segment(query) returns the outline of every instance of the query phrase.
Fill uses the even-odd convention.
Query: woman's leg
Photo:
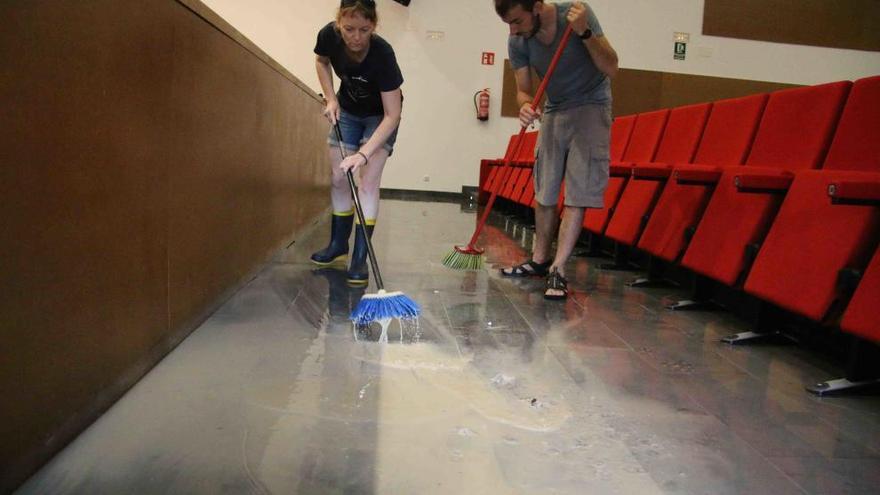
[[[352,211],[352,203],[350,190],[346,176],[339,168],[342,158],[338,147],[333,145],[328,146],[331,169],[331,201],[334,212],[347,212]]]
[[[365,218],[369,220],[375,220],[378,214],[379,204],[379,194],[381,179],[385,164],[389,156],[388,151],[383,148],[374,153],[367,164],[361,167],[360,172],[359,197],[364,211]]]
[[[366,223],[365,228],[356,227],[355,234],[355,242],[351,258],[351,262],[348,273],[348,282],[356,286],[368,283],[368,266],[366,261],[367,253],[365,237],[371,237],[378,212],[379,202],[379,191],[382,172],[389,153],[383,149],[374,153],[367,164],[360,168],[360,181],[358,192]]]
[[[338,169],[341,159],[338,146],[330,144],[329,149],[329,154],[331,166],[331,177],[332,182],[331,191],[331,201],[333,209],[331,220],[331,234],[329,243],[325,248],[312,254],[310,258],[312,262],[323,266],[345,258],[349,250],[349,239],[352,229],[354,217],[352,210],[352,203],[346,177]]]

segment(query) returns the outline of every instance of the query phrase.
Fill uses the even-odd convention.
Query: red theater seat
[[[610,140],[610,160],[613,162],[618,162],[622,160],[627,145],[630,139],[637,115],[630,115],[615,118],[612,124]]]
[[[505,183],[505,186],[499,194],[502,197],[509,200],[514,196],[515,188],[524,169],[520,167],[513,167],[509,173],[509,177]]]
[[[525,133],[523,140],[523,144],[520,148],[515,158],[515,166],[521,167],[514,179],[514,183],[511,189],[509,199],[515,202],[519,202],[519,200],[523,194],[527,182],[532,179],[532,171],[535,161],[535,150],[539,133],[535,131]]]
[[[498,173],[500,169],[498,166],[504,164],[504,159],[508,154],[512,153],[516,140],[517,134],[513,134],[509,139],[506,151],[504,157],[494,159],[482,159],[480,163],[480,178],[479,189],[481,193],[491,193],[498,184],[494,183],[498,178]]]
[[[693,231],[700,219],[724,167],[742,164],[747,156],[769,95],[761,94],[746,97],[717,101],[713,105],[694,159],[694,163],[714,165],[676,165],[672,173],[673,180],[667,182],[648,223],[638,243],[639,248],[661,259],[672,262],[679,259],[687,245],[689,232]]]
[[[529,171],[529,178],[526,182],[525,187],[523,193],[518,201],[521,204],[528,207],[534,208],[534,194],[535,196],[534,186],[533,167]]]
[[[864,269],[880,238],[880,208],[860,204],[872,201],[872,192],[880,191],[880,76],[857,81],[852,87],[822,170],[796,171],[785,199],[756,259],[745,285],[746,291],[788,310],[821,322],[840,296],[837,287],[838,273],[845,268]],[[828,195],[831,183],[837,184],[833,191],[839,204],[833,204]]]
[[[498,173],[500,168],[494,166],[489,168],[488,173],[486,176],[485,180],[481,182],[480,189],[482,191],[487,191],[491,192]]]
[[[880,228],[880,209],[855,205],[832,205],[827,193],[829,179],[846,180],[859,180],[869,173],[838,171],[833,173],[811,170],[798,173],[757,257],[745,285],[746,291],[786,309],[820,322],[837,297],[836,284],[839,271],[848,267],[863,269],[872,253]]]
[[[880,318],[878,318],[878,302],[880,302],[880,249],[875,254],[867,269],[862,277],[856,290],[844,313],[840,326],[843,331],[850,333],[871,341],[880,342]]]
[[[529,204],[524,199],[529,183],[533,183],[533,167],[525,167],[521,173],[517,185],[514,189],[514,193],[510,200],[526,206]]]
[[[675,163],[688,163],[694,158],[712,103],[704,103],[676,108],[671,111],[661,140],[653,162],[642,162],[634,164],[632,177],[625,186],[605,233],[606,237],[627,245],[634,245],[638,239]]]
[[[587,209],[584,218],[583,227],[596,234],[602,234],[606,229],[610,215],[616,205],[622,190],[631,175],[632,163],[637,162],[649,162],[653,160],[662,134],[665,128],[669,113],[668,109],[639,114],[634,123],[632,132],[621,162],[612,162],[610,168],[610,175],[607,188],[604,197],[604,207],[600,209]]]
[[[777,91],[770,95],[747,161],[746,166],[782,169],[789,171],[818,168],[824,158],[851,83],[846,81],[835,83]],[[738,192],[733,177],[741,172],[741,167],[725,167],[681,264],[695,272],[733,286],[748,267],[747,246],[761,242],[769,229],[784,195],[761,192]]]
[[[515,164],[521,166],[533,166],[535,162],[535,150],[539,133],[538,131],[526,132],[524,138],[524,142],[517,155],[516,154]]]
[[[491,167],[486,180],[487,187],[486,191],[498,190],[500,196],[506,199],[513,199],[518,178],[522,175],[521,167],[533,167],[535,148],[537,141],[538,131],[534,131],[523,134],[522,144],[516,149],[519,134],[513,135],[510,140],[505,158],[512,153],[511,166],[508,170],[503,171],[505,159],[489,161]]]

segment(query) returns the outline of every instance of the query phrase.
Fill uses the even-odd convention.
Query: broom
[[[367,253],[378,289],[377,294],[364,294],[356,307],[350,315],[350,320],[356,325],[369,325],[372,321],[380,322],[385,328],[391,319],[413,320],[417,318],[421,311],[417,303],[400,291],[386,292],[370,238],[367,234],[365,217],[361,205],[351,169],[346,172],[351,195],[359,221],[359,228],[363,229],[363,234],[366,241]],[[334,127],[339,144],[339,148],[343,161],[346,157],[343,148],[343,141],[338,123]]]
[[[454,246],[454,249],[445,256],[442,263],[447,267],[460,270],[477,270],[482,268],[484,250],[477,247],[475,245],[484,227],[498,194],[504,183],[503,177],[510,167],[513,157],[518,154],[522,145],[527,128],[523,125],[516,140],[516,144],[509,149],[505,156],[502,168],[496,176],[496,182],[498,186],[494,188],[475,230],[467,246]],[[570,36],[573,28],[569,24],[565,30],[559,45],[531,104],[532,111],[536,109],[542,97]]]

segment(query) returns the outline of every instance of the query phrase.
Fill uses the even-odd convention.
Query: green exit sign
[[[686,43],[682,42],[674,42],[674,60],[685,60],[686,54]]]

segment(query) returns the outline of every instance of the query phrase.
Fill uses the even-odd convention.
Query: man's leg
[[[564,276],[565,265],[573,250],[581,233],[585,207],[602,207],[604,200],[604,193],[607,186],[609,162],[608,155],[608,146],[611,120],[610,105],[586,105],[565,112],[566,125],[579,131],[572,136],[565,173],[566,194],[566,202],[577,206],[566,205],[562,225],[560,229],[556,254],[551,270],[556,267],[558,274]],[[564,296],[564,291],[549,289],[544,295],[551,296]]]
[[[571,131],[557,128],[555,114],[546,114],[538,137],[536,162],[533,170],[535,189],[535,242],[531,261],[517,267],[506,268],[502,273],[515,276],[516,272],[532,275],[544,275],[553,258],[552,245],[559,223],[557,204],[565,168],[566,142],[567,138],[558,134]]]
[[[546,206],[538,203],[535,207],[535,215],[536,233],[535,242],[532,259],[538,263],[544,263],[551,259],[551,245],[555,235],[558,223],[557,210],[557,206]]]
[[[578,240],[583,227],[584,208],[579,207],[565,206],[563,217],[559,231],[556,253],[551,269],[556,267],[560,275],[565,276],[565,265],[569,258]]]

